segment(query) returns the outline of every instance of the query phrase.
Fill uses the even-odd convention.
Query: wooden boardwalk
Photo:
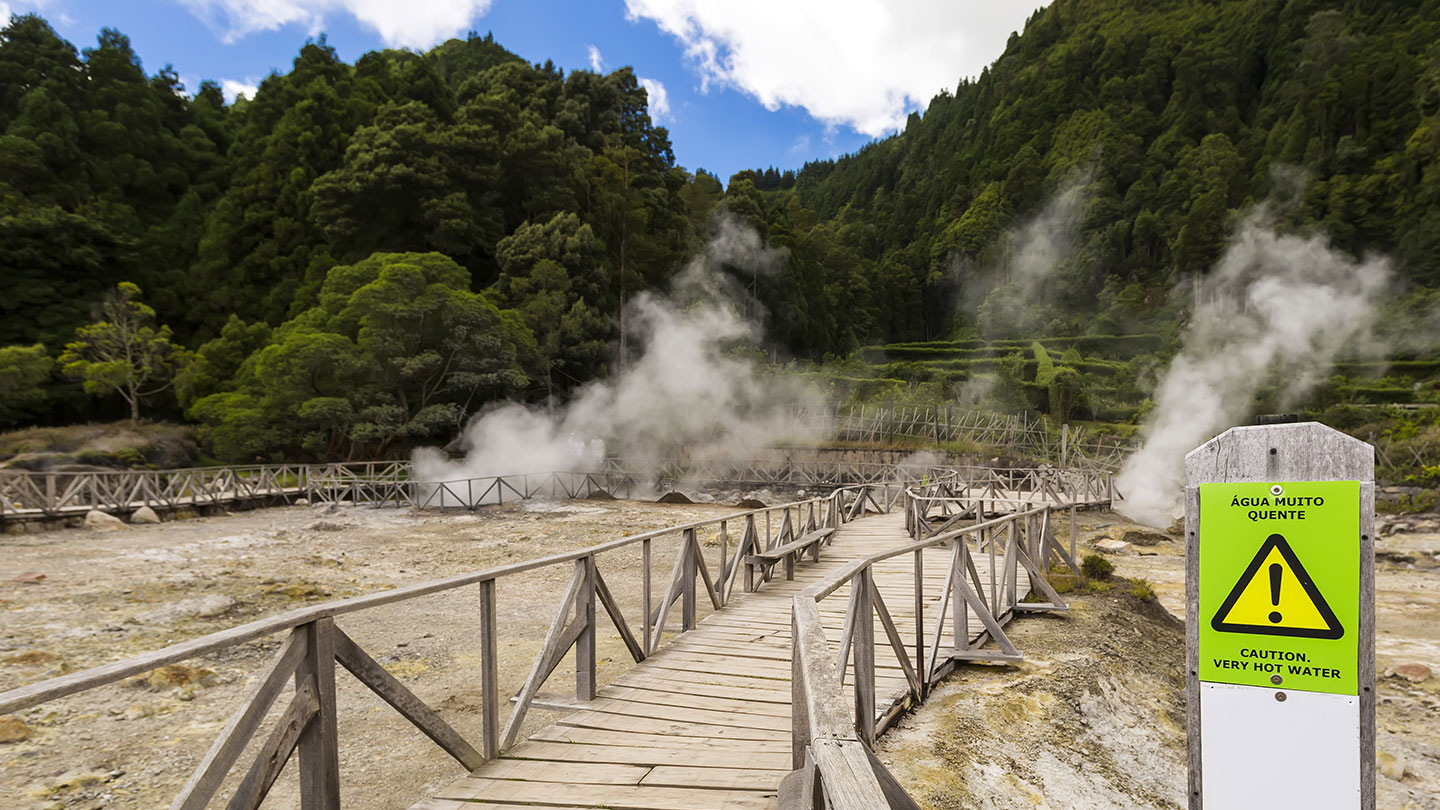
[[[602,807],[617,810],[729,810],[773,807],[781,779],[792,770],[791,677],[791,609],[795,595],[853,560],[909,543],[900,511],[858,519],[841,527],[817,563],[800,563],[791,582],[778,577],[700,621],[697,628],[672,641],[598,691],[597,697],[412,808],[416,810],[505,810]],[[913,559],[909,553],[874,565],[875,579],[902,637],[915,644],[916,630]],[[876,705],[882,714],[906,696],[907,683],[903,671],[878,620],[875,625]],[[951,551],[936,547],[925,551],[924,628],[933,632]],[[821,604],[821,616],[829,638],[840,639],[846,616],[848,585]],[[976,554],[974,562],[987,579],[989,558]],[[981,635],[979,621],[970,618],[971,640]],[[956,645],[948,631],[941,639],[942,650]]]

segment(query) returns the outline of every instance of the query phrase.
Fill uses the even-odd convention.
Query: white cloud
[[[227,103],[233,103],[239,95],[243,95],[248,99],[253,99],[258,91],[258,80],[253,77],[247,77],[245,81],[239,81],[231,79],[221,79],[220,84]]]
[[[658,123],[663,120],[670,118],[671,109],[668,97],[668,91],[660,81],[649,78],[641,77],[637,79],[647,92],[649,113],[654,121]]]
[[[589,63],[592,70],[597,73],[604,73],[605,64],[600,51],[596,45],[588,45],[588,51]]]
[[[227,42],[233,42],[251,33],[296,25],[304,26],[313,36],[325,27],[327,15],[345,13],[379,33],[387,46],[425,48],[464,32],[473,21],[488,12],[493,0],[407,0],[401,3],[390,0],[181,0],[185,5]]]
[[[681,43],[700,76],[702,92],[712,84],[737,88],[773,110],[785,105],[800,106],[826,124],[846,124],[867,135],[878,136],[903,128],[908,111],[923,108],[940,89],[953,88],[961,77],[976,75],[1003,51],[1009,32],[1021,29],[1029,15],[1043,4],[1034,0],[998,3],[986,0],[730,0],[625,0],[629,19],[650,19]]]
[[[32,12],[42,12],[51,4],[49,0],[14,0],[14,2],[7,2],[0,0],[0,25],[8,24],[10,17]]]

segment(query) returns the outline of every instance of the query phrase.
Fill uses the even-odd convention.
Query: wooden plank
[[[478,583],[480,607],[479,611],[481,663],[480,681],[482,710],[482,741],[481,754],[487,759],[494,759],[499,755],[500,743],[498,680],[498,648],[496,586],[495,580],[486,580]]]
[[[626,731],[650,734],[719,739],[744,740],[783,740],[789,736],[786,732],[731,726],[711,725],[644,717],[609,714],[601,712],[583,711],[568,715],[557,721],[560,725],[616,731]]]
[[[654,766],[669,765],[703,768],[778,770],[789,770],[791,757],[788,752],[757,751],[719,748],[705,749],[703,756],[697,756],[693,747],[680,748],[674,747],[667,748],[598,744],[563,743],[530,740],[521,743],[506,754],[507,759],[533,758],[555,762],[590,762]]]
[[[752,768],[727,768],[676,766],[656,766],[641,782],[642,786],[658,786],[692,788],[716,788],[767,792],[772,795],[776,793],[781,779],[789,773],[789,768],[768,770]]]
[[[303,726],[298,739],[301,810],[340,810],[337,716],[334,676],[335,663],[334,646],[334,620],[328,617],[317,620],[304,628],[307,654],[295,673],[296,692],[304,688],[312,689],[317,708],[314,718]],[[278,775],[278,766],[271,778]]]
[[[228,803],[228,810],[257,810],[307,731],[319,720],[320,708],[311,680],[298,683],[295,696],[261,748],[254,762]],[[305,777],[302,771],[301,784],[305,785]]]
[[[487,759],[431,708],[370,657],[346,634],[337,627],[333,629],[336,658],[347,670],[467,769],[475,770]]]
[[[482,799],[492,802],[541,802],[579,807],[605,807],[611,810],[675,810],[679,808],[715,808],[719,810],[770,810],[774,796],[754,791],[736,791],[659,787],[630,787],[603,785],[573,785],[558,783],[531,783],[468,777],[441,791],[436,798],[449,799]]]
[[[610,685],[601,689],[598,698],[611,698],[640,703],[646,703],[738,713],[783,717],[790,717],[789,705],[760,701],[752,701],[730,697],[715,697],[687,692],[664,691],[652,689]]]
[[[790,750],[789,740],[748,740],[728,738],[714,738],[683,736],[571,726],[565,726],[556,724],[536,732],[528,738],[533,741],[682,749],[688,751],[703,752],[711,750],[727,750],[762,753],[779,753],[789,756]]]
[[[302,633],[292,631],[242,702],[239,708],[226,724],[171,806],[172,810],[200,810],[207,805],[258,728],[280,692],[292,677],[305,651],[305,640]]]
[[[559,782],[576,784],[637,785],[651,771],[650,767],[642,765],[564,761],[551,761],[532,759],[518,759],[506,756],[485,765],[483,772],[484,778],[518,780],[532,782]]]
[[[613,699],[598,697],[586,704],[582,712],[601,712],[629,717],[674,721],[681,723],[712,726],[733,726],[746,729],[784,731],[789,729],[789,715],[774,715],[744,714],[739,712]]]

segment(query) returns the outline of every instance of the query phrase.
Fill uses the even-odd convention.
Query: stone
[[[97,510],[92,510],[86,513],[83,524],[84,528],[94,531],[109,531],[124,530],[128,528],[126,524],[118,518]]]
[[[0,663],[33,666],[49,663],[59,659],[56,654],[41,650],[28,650],[0,659]]]
[[[1402,780],[1407,771],[1408,763],[1404,757],[1387,751],[1379,751],[1376,755],[1377,770],[1387,778],[1397,781]]]
[[[1432,673],[1429,667],[1425,665],[1417,663],[1408,663],[1396,666],[1394,669],[1396,676],[1403,678],[1413,683],[1420,683],[1429,679]]]
[[[203,618],[214,618],[225,614],[236,606],[236,600],[227,596],[216,594],[210,594],[161,605],[152,610],[134,617],[144,624],[172,625],[188,619]]]
[[[1106,538],[1095,542],[1095,549],[1103,554],[1120,555],[1131,553],[1131,544],[1123,541],[1110,538]]]
[[[138,687],[144,686],[154,692],[169,688],[178,689],[185,687],[197,687],[210,685],[214,682],[216,673],[208,668],[192,667],[176,664],[172,664],[126,678],[121,682],[123,686]]]
[[[37,585],[42,583],[46,579],[46,575],[41,572],[23,572],[10,580],[14,583]]]
[[[148,506],[142,506],[130,516],[130,523],[133,525],[148,525],[157,524],[161,522],[160,518],[156,512]]]
[[[1163,533],[1143,530],[1127,530],[1122,537],[1122,541],[1137,546],[1149,547],[1157,545],[1161,542],[1171,542],[1172,538],[1168,535]]]
[[[0,716],[0,744],[20,742],[28,738],[32,731],[31,727],[20,718],[12,715]]]
[[[299,506],[310,506],[310,501],[306,498],[297,498],[293,503],[294,505]]]

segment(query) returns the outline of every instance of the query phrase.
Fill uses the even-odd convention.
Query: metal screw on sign
[[[1284,490],[1281,485],[1275,483],[1270,489],[1271,494],[1275,496],[1281,496]]]

